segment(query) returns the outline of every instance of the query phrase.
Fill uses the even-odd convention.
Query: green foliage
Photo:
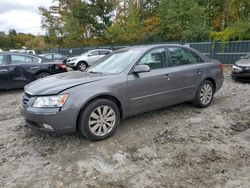
[[[237,40],[250,39],[250,20],[245,20],[247,21],[239,21],[235,23],[231,26],[222,31],[216,32],[211,32],[210,37],[213,41],[223,42],[225,43],[231,40]]]
[[[123,12],[119,13],[113,25],[106,28],[105,38],[111,43],[116,44],[122,44],[133,43],[136,41],[140,40],[140,36],[142,27],[142,25],[139,18],[139,12],[136,7],[136,5],[131,2],[128,7],[124,7]]]
[[[83,36],[84,30],[81,26],[78,19],[74,17],[70,14],[67,14],[65,21],[64,30],[64,40],[65,46],[70,47],[73,45],[73,46],[77,47],[81,46],[83,40]]]
[[[18,33],[13,29],[10,29],[9,34],[5,36],[0,36],[0,48],[5,49],[27,46],[33,49],[72,47],[79,47],[87,45],[146,43],[165,41],[187,42],[211,40],[224,42],[232,40],[239,40],[250,39],[250,0],[151,0],[56,0],[52,0],[57,4],[47,8],[41,7],[39,8],[42,19],[41,27],[45,29],[46,33],[45,37],[39,37],[31,35]]]
[[[161,0],[158,12],[158,15],[160,20],[160,24],[158,30],[161,37],[166,40],[177,41],[181,40],[184,41],[190,41],[201,40],[205,38],[208,34],[208,29],[205,22],[205,18],[204,9],[198,5],[195,0],[188,0],[190,1],[182,0]]]

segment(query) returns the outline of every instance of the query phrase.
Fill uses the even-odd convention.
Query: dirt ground
[[[30,187],[34,188],[61,187],[105,187],[192,187],[250,187],[250,84],[232,81],[227,70],[223,87],[215,96],[214,101],[210,107],[205,109],[198,109],[189,104],[183,104],[144,114],[125,120],[114,136],[107,140],[100,142],[90,142],[75,134],[65,135],[46,133],[31,129],[25,126],[23,119],[20,117],[18,108],[19,100],[22,90],[0,92],[0,187]]]

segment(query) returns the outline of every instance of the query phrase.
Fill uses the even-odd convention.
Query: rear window
[[[8,56],[4,55],[0,55],[0,66],[5,65],[6,65],[6,57]]]
[[[19,55],[11,55],[11,63],[14,64],[24,64],[35,63],[39,63],[39,58],[27,56]]]
[[[110,51],[104,50],[103,51],[99,51],[100,55],[106,55],[110,53]]]

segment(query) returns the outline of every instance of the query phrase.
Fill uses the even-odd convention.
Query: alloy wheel
[[[79,69],[82,71],[86,71],[85,70],[87,67],[85,63],[80,63],[79,65]]]
[[[209,84],[204,84],[202,88],[201,87],[200,96],[200,100],[203,105],[206,105],[210,103],[213,97],[213,89],[211,85]]]
[[[98,136],[104,136],[111,132],[115,125],[116,121],[116,115],[114,111],[111,107],[107,106],[99,106],[101,107],[97,107],[95,110],[94,109],[90,115],[88,124],[89,126],[90,131],[95,135]]]

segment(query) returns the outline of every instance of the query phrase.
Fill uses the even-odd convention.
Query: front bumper
[[[77,62],[75,61],[67,61],[66,66],[71,67],[76,67],[77,66]]]
[[[69,133],[74,132],[76,131],[77,115],[78,115],[77,110],[59,111],[59,109],[44,109],[34,108],[30,107],[26,108],[21,105],[20,106],[20,111],[21,115],[25,118],[26,124],[31,127],[34,128],[45,131],[63,133]]]
[[[248,72],[239,72],[241,73],[232,72],[231,76],[232,76],[233,79],[237,79],[242,80],[250,81],[250,71]]]

